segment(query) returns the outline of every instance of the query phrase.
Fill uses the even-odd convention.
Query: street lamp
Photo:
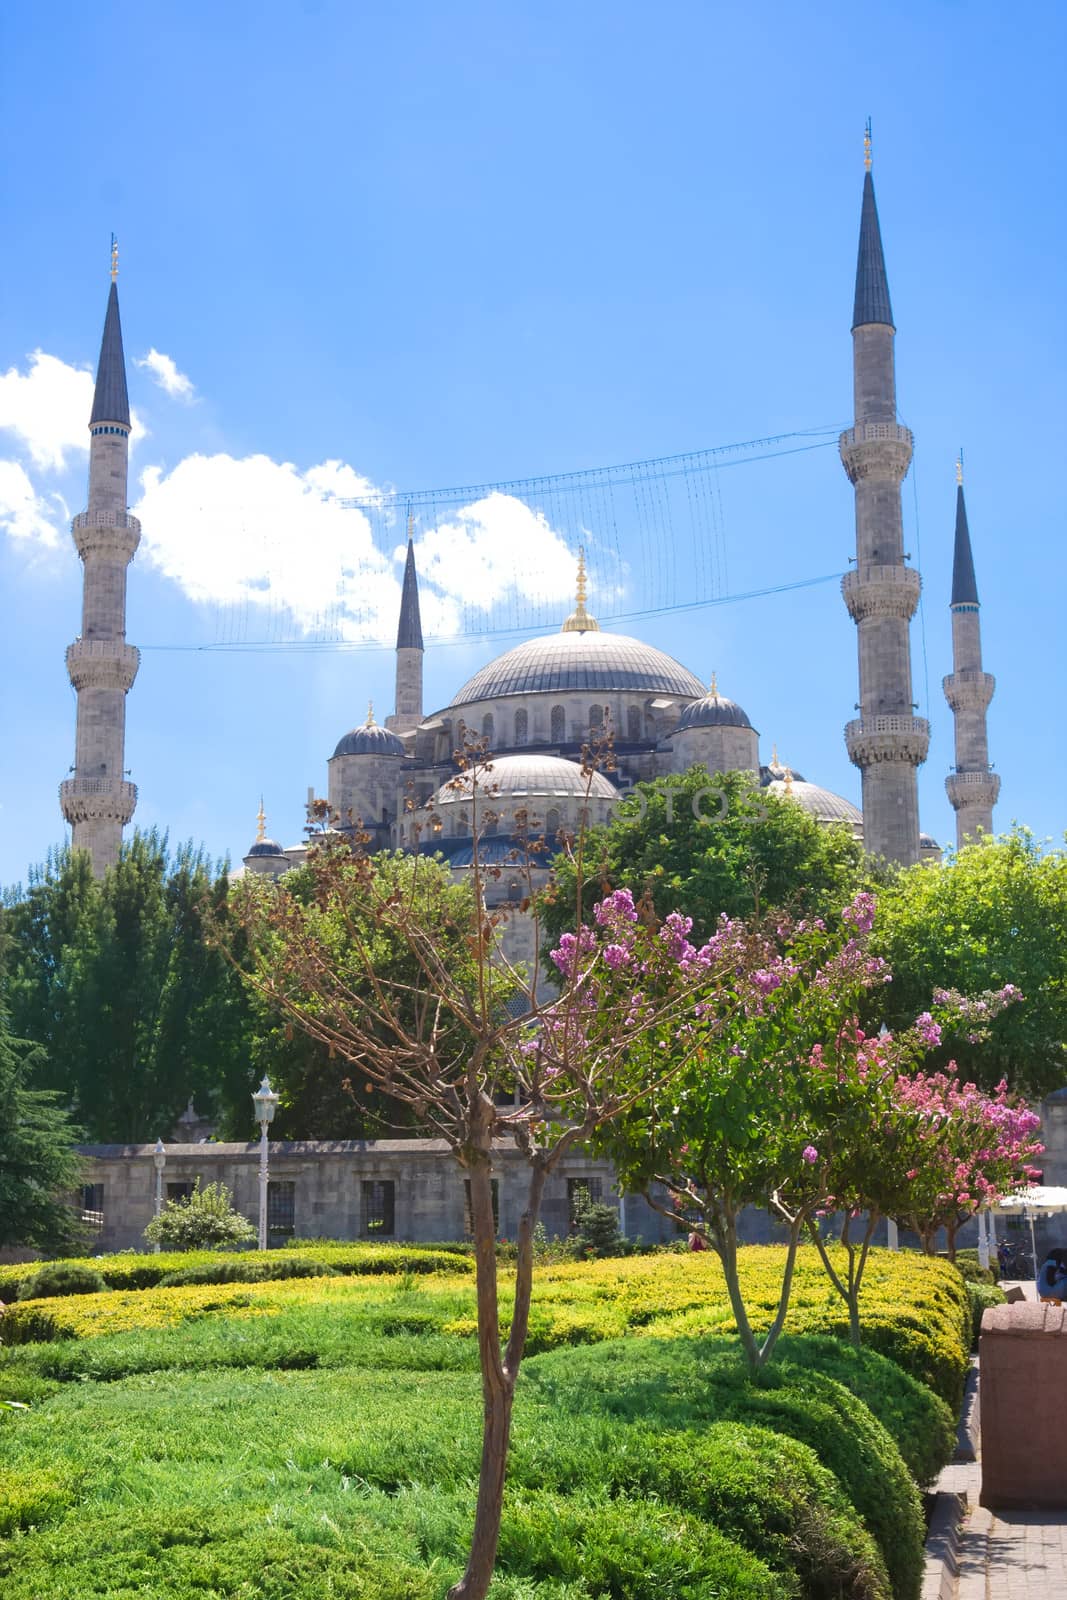
[[[259,1197],[259,1227],[258,1247],[262,1250],[267,1249],[268,1146],[268,1129],[273,1119],[280,1098],[271,1088],[266,1073],[259,1088],[252,1096],[256,1120],[260,1128]]]
[[[155,1181],[154,1214],[158,1220],[162,1209],[162,1194],[163,1174],[166,1163],[165,1148],[161,1139],[157,1137],[153,1155],[153,1160],[156,1174]],[[154,1244],[154,1252],[159,1253],[161,1247],[158,1241]]]

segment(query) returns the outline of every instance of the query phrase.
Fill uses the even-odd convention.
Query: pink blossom
[[[818,1159],[818,1150],[809,1143],[801,1153],[802,1159],[809,1164],[814,1164]]]

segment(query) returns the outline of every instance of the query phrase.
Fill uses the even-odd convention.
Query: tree
[[[748,773],[732,772],[710,775],[702,765],[681,774],[638,784],[620,801],[609,824],[590,830],[586,841],[585,910],[588,916],[594,898],[610,887],[626,887],[637,897],[648,891],[660,918],[675,910],[692,919],[694,939],[702,943],[712,934],[719,916],[751,916],[768,907],[788,908],[797,917],[836,914],[866,878],[864,851],[844,826],[823,826],[794,801],[762,789]],[[556,863],[555,881],[543,913],[548,935],[559,936],[572,914],[577,867],[566,855]]]
[[[1001,1082],[991,1096],[947,1073],[918,1074],[898,1080],[896,1091],[903,1106],[916,1112],[924,1128],[914,1166],[907,1174],[908,1191],[897,1215],[920,1235],[926,1252],[933,1254],[937,1230],[945,1228],[949,1258],[954,1260],[958,1228],[982,1207],[1038,1178],[1038,1171],[1030,1160],[1044,1149],[1038,1138],[1041,1120]]]
[[[198,1178],[192,1192],[177,1200],[166,1201],[159,1215],[151,1220],[143,1232],[149,1244],[178,1251],[240,1246],[253,1243],[257,1236],[256,1229],[244,1216],[234,1210],[231,1191],[222,1183],[210,1183],[202,1188]]]
[[[590,926],[562,935],[555,953],[561,988],[551,1003],[539,999],[539,957],[527,973],[509,967],[498,940],[509,909],[486,911],[484,889],[499,867],[482,862],[481,831],[493,803],[492,766],[476,747],[461,754],[458,778],[472,814],[472,862],[467,883],[452,884],[444,867],[422,854],[405,863],[362,855],[359,842],[328,832],[308,851],[313,894],[298,898],[286,885],[241,881],[232,902],[255,958],[253,984],[288,1020],[324,1043],[363,1080],[411,1111],[421,1128],[444,1139],[469,1180],[475,1252],[478,1336],[483,1398],[483,1443],[475,1521],[466,1571],[450,1592],[451,1600],[483,1600],[496,1559],[514,1394],[526,1341],[533,1286],[534,1239],[545,1182],[566,1154],[621,1111],[633,1094],[663,1087],[696,1047],[693,1026],[702,996],[714,994],[738,960],[733,947],[701,962],[685,962],[672,928],[639,921],[631,900],[624,943],[617,936],[621,901]],[[528,1189],[518,1230],[515,1288],[506,1343],[502,1343],[491,1183],[494,1148],[510,1142],[525,1163]],[[644,1083],[622,1089],[628,1054],[648,1043]],[[532,873],[531,852],[521,850],[511,872]],[[641,968],[641,991],[635,994],[633,961]]]
[[[664,1095],[634,1096],[618,1117],[598,1131],[595,1142],[615,1163],[625,1187],[642,1192],[653,1207],[702,1235],[719,1256],[743,1353],[750,1370],[757,1373],[771,1359],[788,1311],[796,1252],[810,1218],[827,1204],[826,1165],[818,1153],[828,1129],[864,1091],[855,1056],[856,1012],[862,996],[886,982],[885,964],[869,955],[864,942],[874,911],[873,897],[862,892],[848,905],[832,931],[819,918],[793,923],[783,915],[751,927],[723,916],[713,937],[698,951],[688,941],[689,919],[666,919],[680,945],[680,960],[721,962],[727,950],[734,952],[734,1003],[723,1006],[724,993],[703,1003],[693,1028],[701,1040]],[[787,1228],[787,1247],[771,1327],[758,1336],[739,1281],[738,1218],[749,1204],[766,1208]],[[634,1049],[629,1059],[638,1081],[647,1066]]]
[[[807,1152],[826,1195],[821,1211],[833,1210],[841,1220],[838,1245],[846,1260],[842,1269],[830,1255],[816,1215],[806,1221],[830,1281],[847,1306],[851,1342],[860,1345],[860,1297],[873,1235],[883,1218],[898,1219],[937,1196],[945,1184],[944,1171],[949,1167],[959,1188],[958,1156],[965,1142],[954,1105],[936,1101],[926,1086],[932,1082],[917,1066],[951,1034],[985,1029],[1018,995],[1009,985],[1004,991],[971,998],[943,992],[936,1016],[924,1012],[904,1031],[867,1037],[854,1015],[811,1057],[813,1095],[822,1102],[819,1144]],[[1008,1164],[1007,1125],[1017,1128],[1015,1109],[998,1118],[1004,1127],[995,1132],[987,1122],[971,1156],[982,1160],[981,1171],[969,1173],[972,1194],[992,1199],[1007,1180],[1013,1187],[1023,1174],[1020,1151],[1013,1146]],[[1026,1112],[1024,1126],[1031,1131],[1037,1120]],[[924,1244],[933,1248],[924,1228]],[[949,1252],[954,1254],[954,1231]]]
[[[85,852],[59,852],[31,876],[26,894],[9,895],[2,916],[7,945],[8,999],[15,1031],[45,1048],[37,1068],[40,1086],[56,1091],[91,1139],[109,1142],[151,1139],[171,1127],[192,1095],[205,1111],[224,1117],[231,1107],[239,1107],[242,1129],[249,1120],[251,1008],[238,976],[204,937],[205,910],[225,900],[227,872],[187,845],[171,857],[165,839],[154,833],[135,834],[102,880],[93,880]]]
[[[55,1095],[29,1086],[35,1073],[41,1070],[41,1052],[37,1047],[11,1037],[5,1014],[0,1010],[0,1246],[29,1246],[51,1254],[70,1247],[77,1239],[77,1218],[65,1195],[76,1187],[81,1168],[73,1147],[74,1131]]]
[[[1043,848],[1026,829],[1017,828],[1005,836],[968,845],[941,865],[912,867],[881,892],[873,945],[895,972],[892,988],[879,998],[886,1022],[895,1027],[933,1006],[935,993],[943,989],[975,994],[1012,984],[1022,991],[1021,1001],[1000,1015],[986,1033],[953,1041],[951,1050],[961,1074],[989,1090],[1003,1078],[1017,1090],[1038,1097],[1063,1084],[1067,1071],[1067,852]],[[934,1060],[944,1069],[950,1054],[947,1045]]]

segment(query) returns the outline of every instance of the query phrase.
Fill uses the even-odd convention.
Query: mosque
[[[843,599],[858,632],[858,715],[844,729],[849,756],[862,775],[862,809],[760,753],[758,733],[742,705],[662,651],[631,637],[602,630],[587,607],[584,561],[578,556],[576,604],[556,634],[519,644],[484,665],[441,707],[426,714],[423,702],[424,649],[415,556],[410,523],[396,646],[396,704],[381,726],[373,717],[342,735],[327,763],[329,805],[343,819],[358,819],[373,848],[439,849],[458,875],[472,859],[472,780],[457,780],[453,754],[472,736],[492,751],[492,802],[484,846],[498,861],[511,861],[518,830],[542,831],[549,849],[581,819],[601,823],[632,784],[703,764],[711,774],[740,769],[810,811],[821,824],[844,824],[872,853],[903,864],[940,857],[940,847],[919,827],[917,768],[926,758],[930,729],[913,704],[910,625],[920,597],[921,575],[905,561],[900,490],[912,456],[912,435],[896,420],[894,324],[867,143],[852,324],[855,422],[840,438],[840,457],[856,494],[856,554],[842,582]],[[89,508],[74,519],[73,532],[85,568],[82,634],[67,651],[68,672],[78,695],[75,773],[60,786],[63,814],[72,825],[74,847],[87,847],[99,874],[115,859],[136,802],[136,787],[125,780],[125,698],[137,674],[138,652],[125,641],[125,582],[141,530],[126,508],[129,412],[114,264],[91,421]],[[978,597],[961,480],[958,488],[951,614],[955,670],[943,683],[955,719],[956,765],[947,782],[959,839],[990,831],[1000,780],[989,765],[985,718],[995,682],[982,668]],[[305,844],[286,847],[267,836],[262,806],[258,836],[243,858],[244,870],[277,878],[304,858]],[[582,749],[611,731],[615,770],[583,775]],[[432,830],[416,837],[409,797]],[[521,898],[505,870],[499,893]]]

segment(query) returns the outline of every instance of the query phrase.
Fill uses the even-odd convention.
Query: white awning
[[[994,1209],[1005,1212],[1038,1215],[1049,1215],[1067,1212],[1067,1187],[1038,1185],[1002,1198]]]

